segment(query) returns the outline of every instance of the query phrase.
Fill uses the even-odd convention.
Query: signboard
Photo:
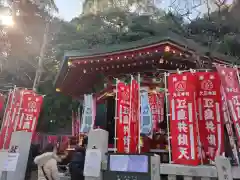
[[[3,150],[1,151],[0,152],[0,172],[3,171],[4,171],[6,162],[8,157],[8,152],[4,150]]]
[[[19,147],[15,145],[11,146],[9,149],[9,153],[8,151],[7,157],[4,162],[3,167],[3,171],[15,171],[16,169],[16,167],[18,162],[19,154]]]
[[[217,158],[216,156],[215,163],[216,161],[216,165],[218,176],[218,180],[233,180],[232,173],[231,165],[229,161],[230,160],[225,157],[219,156]]]
[[[86,152],[86,154],[84,168],[84,173],[83,171],[84,176],[95,177],[100,177],[101,167],[101,162],[102,158],[101,155],[101,151],[98,149],[87,149]]]
[[[6,171],[15,171],[16,169],[17,164],[19,156],[19,153],[8,153],[8,155],[7,159],[4,164],[3,170]]]

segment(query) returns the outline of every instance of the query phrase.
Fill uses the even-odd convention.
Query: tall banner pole
[[[7,108],[8,107],[10,102],[9,102],[10,100],[10,96],[12,92],[12,90],[9,90],[8,95],[6,106],[4,112],[4,114],[1,128],[1,133],[4,126],[6,119],[6,115],[7,113],[6,114]]]
[[[14,125],[14,131],[16,131],[19,125],[20,119],[21,118],[22,119],[20,115],[21,115],[23,100],[23,90],[21,90],[20,95],[20,102],[18,111],[16,117],[17,118]]]
[[[234,66],[234,69],[236,69],[238,82],[240,86],[240,77],[239,72],[237,66]]]
[[[77,129],[78,127],[77,132],[80,139],[80,130],[81,122],[81,118],[80,105],[79,106],[77,112],[77,119],[78,125]],[[80,141],[79,140],[79,142],[80,142]]]
[[[228,113],[230,114],[230,118],[231,118],[229,127],[231,127],[232,122],[233,123],[235,130],[235,134],[237,138],[237,143],[238,147],[240,143],[240,129],[239,131],[240,118],[239,114],[240,104],[239,96],[240,92],[239,79],[239,73],[235,66],[235,68],[230,67],[222,66],[218,64],[215,64],[215,66],[221,79],[222,85],[222,89],[224,90],[224,94],[225,96],[228,109]],[[227,128],[228,132],[231,132],[228,134],[232,134],[230,128]],[[237,151],[239,151],[239,146],[238,148],[237,146]],[[225,127],[227,125],[225,121]],[[228,118],[227,116],[226,119]]]
[[[239,158],[237,146],[236,146],[233,133],[232,124],[233,124],[231,120],[231,117],[229,108],[227,104],[227,100],[226,95],[224,91],[224,89],[225,88],[221,87],[222,94],[223,98],[222,96],[223,108],[222,108],[223,110],[224,122],[228,135],[229,143],[231,147],[233,155],[236,160],[236,161],[239,166]]]
[[[8,109],[8,108],[12,102],[10,102],[11,100],[10,96],[11,97],[13,92],[12,89],[10,89],[8,95],[8,97],[4,112],[4,114],[1,128],[0,143],[1,143],[0,146],[1,148],[0,149],[4,149],[4,145],[3,145],[4,143],[6,134],[8,130],[8,123],[7,118],[8,114],[7,116],[9,110]]]
[[[72,136],[76,135],[75,134],[74,129],[75,131],[75,126],[74,128],[75,124],[75,122],[74,113],[72,109]]]
[[[130,107],[129,110],[130,108],[129,113],[130,118],[129,116],[128,127],[128,152],[130,152],[130,148],[131,134],[132,133],[131,130],[131,122],[133,121],[132,117],[133,119],[132,110],[132,102],[133,104],[132,99],[132,90],[133,92],[132,85],[133,77],[131,74],[130,92]]]
[[[202,147],[203,147],[200,136],[199,122],[200,122],[198,115],[196,113],[196,124],[197,136],[199,156],[200,157],[201,165],[203,165],[203,152],[204,154]],[[196,99],[198,98],[195,92],[194,95],[195,98],[194,99],[194,105],[196,109],[197,106]],[[198,102],[198,106],[201,107],[200,105],[201,105],[201,101],[199,100],[200,102]],[[195,71],[190,70],[191,73],[195,73]],[[199,111],[198,113],[201,114],[203,113]]]
[[[168,86],[167,81],[168,73],[165,72],[164,74],[165,92],[166,107],[167,121],[167,127],[168,143],[168,149],[169,157],[169,161],[170,165],[172,163],[171,150],[170,135],[170,130],[169,115],[170,115],[169,112],[168,96]]]
[[[229,138],[230,144],[232,143],[233,145],[232,150],[234,158],[236,158],[236,161],[239,166],[239,156],[238,154],[239,148],[237,148],[235,143],[234,142],[233,138],[228,134]],[[228,123],[228,119],[230,122],[230,126],[232,126],[231,118],[230,113],[229,106],[228,108],[227,102],[226,103],[226,112],[225,112],[227,117],[224,117],[225,121],[224,123],[227,130],[227,131],[231,131],[230,132],[232,131],[228,128],[227,129]],[[236,71],[238,82],[239,86],[240,84],[240,77],[239,73],[238,68],[237,66],[234,66],[234,68]],[[222,90],[222,95],[224,98],[224,100],[227,101],[227,98],[225,92],[224,93],[224,88],[220,89]]]
[[[120,80],[116,79],[116,91],[115,95],[116,93],[115,98],[115,119],[114,117],[115,121],[115,131],[114,146],[114,153],[118,152],[117,151],[117,123],[119,119],[117,118],[120,117],[116,114],[118,114],[118,85],[119,81]]]
[[[84,94],[83,106],[82,113],[82,118],[81,123],[80,127],[81,125],[80,132],[81,133],[85,134],[84,133],[84,129],[86,125],[85,124],[86,109],[86,94]]]
[[[14,88],[12,92],[11,101],[10,108],[7,113],[6,117],[5,117],[7,122],[5,123],[7,123],[5,137],[4,136],[3,146],[3,150],[5,147],[6,141],[8,137],[9,133],[8,133],[10,122],[11,124],[11,116],[10,118],[12,111],[12,106],[14,102],[15,94],[16,90],[16,86],[14,86]]]
[[[141,142],[140,144],[141,140],[141,135],[140,137],[141,133],[140,135],[141,129],[141,122],[140,124],[141,118],[141,95],[140,93],[141,89],[141,85],[140,87],[141,83],[141,81],[140,72],[138,75],[138,89],[139,87],[138,96],[139,100],[138,107],[138,114],[139,118],[138,127],[138,153],[141,153]]]
[[[201,164],[202,166],[203,164],[203,152],[204,154],[202,147],[202,143],[200,139],[200,135],[199,122],[197,114],[196,116],[196,123],[197,135],[198,147],[199,153]],[[195,106],[195,109],[197,105],[196,102],[196,93],[194,93],[195,98],[194,102]]]
[[[19,115],[19,121],[17,125],[17,129],[18,129],[22,130],[24,122],[24,118],[25,114],[24,115],[23,110],[20,117]],[[23,107],[23,103],[22,103],[22,105],[20,101],[21,106],[20,104],[19,111],[20,113],[21,111],[21,110],[25,109]],[[22,98],[23,99],[24,94],[24,89],[22,92]],[[22,102],[24,101],[22,100]]]

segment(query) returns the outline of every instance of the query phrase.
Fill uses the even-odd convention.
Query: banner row
[[[14,90],[10,91],[7,102],[4,115],[1,129],[0,142],[0,148],[3,149],[8,149],[10,144],[11,136],[14,131],[18,131],[35,132],[35,131],[43,100],[43,96],[37,94],[31,90],[21,89],[15,88]]]

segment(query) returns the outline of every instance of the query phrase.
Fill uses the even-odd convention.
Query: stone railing
[[[59,174],[60,180],[71,180],[70,176],[66,176],[62,173]]]
[[[214,180],[218,179],[218,175],[216,167],[211,165],[207,166],[208,165],[196,166],[189,166],[173,164],[160,164],[160,175],[165,177],[169,180],[177,180],[177,176],[182,176],[183,178],[183,180],[193,180],[197,179],[206,180]],[[233,179],[240,179],[240,167],[232,167],[232,175]],[[107,164],[108,163],[104,162],[102,164],[102,169],[105,170],[106,170],[107,166]],[[61,179],[62,180],[71,180],[69,179],[71,178],[62,176]],[[228,180],[232,180],[230,179],[225,179]],[[160,179],[164,179],[166,178],[162,178]]]
[[[177,176],[182,176],[184,180],[192,180],[197,178],[198,179],[204,180],[217,179],[218,177],[218,175],[217,170],[215,166],[192,166],[188,166],[173,164],[161,164],[160,167],[160,174],[169,177],[166,179],[171,180],[176,180],[177,178]],[[240,167],[232,167],[232,173],[233,179],[240,179]]]

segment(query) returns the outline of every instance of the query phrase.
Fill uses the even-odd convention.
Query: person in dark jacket
[[[87,139],[86,137],[83,141],[83,145],[82,147],[78,146],[76,148],[69,166],[69,170],[71,175],[71,180],[84,180],[84,175],[83,175],[85,159],[85,154],[87,143]]]

